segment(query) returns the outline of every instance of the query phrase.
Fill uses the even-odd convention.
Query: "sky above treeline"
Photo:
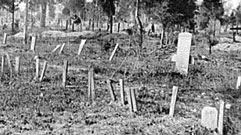
[[[228,12],[225,14],[230,14],[232,10],[237,8],[237,7],[241,1],[241,0],[223,0],[224,3],[225,1],[224,8],[228,9],[226,11]],[[20,9],[21,11],[25,10],[25,4],[23,3],[20,4]],[[203,0],[197,0],[197,4],[201,5],[199,4],[201,4]],[[59,4],[58,6],[60,6]]]

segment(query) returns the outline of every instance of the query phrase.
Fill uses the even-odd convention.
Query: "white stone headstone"
[[[212,107],[205,107],[202,109],[201,118],[201,122],[202,126],[203,126],[209,129],[214,130],[217,128],[218,116],[218,112],[216,108]]]
[[[188,71],[189,60],[191,44],[192,34],[190,33],[184,32],[186,33],[180,33],[178,39],[177,53],[176,64],[176,70],[181,73],[187,75]]]

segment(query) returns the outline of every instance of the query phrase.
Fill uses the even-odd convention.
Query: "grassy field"
[[[228,135],[241,135],[241,90],[235,89],[237,79],[240,74],[240,51],[234,51],[230,52],[214,50],[211,56],[208,54],[207,45],[204,38],[192,45],[191,54],[195,59],[195,65],[190,65],[188,76],[183,76],[175,72],[174,67],[176,64],[168,60],[171,55],[176,52],[176,45],[171,45],[160,47],[159,40],[156,38],[145,37],[142,51],[140,56],[137,50],[138,46],[138,38],[134,36],[130,36],[123,34],[101,34],[97,37],[88,39],[82,51],[81,55],[77,56],[80,40],[77,38],[63,39],[41,38],[37,40],[35,53],[29,50],[29,45],[21,44],[21,40],[10,38],[8,44],[0,46],[0,56],[5,52],[9,53],[13,67],[15,64],[14,58],[20,55],[21,63],[21,70],[19,74],[14,74],[14,77],[10,78],[8,69],[1,73],[0,92],[0,134],[27,135],[77,135],[81,134],[85,135],[96,134],[110,135],[117,134],[122,135],[126,134],[165,135],[212,135],[213,133],[201,126],[201,111],[203,107],[208,106],[219,108],[219,101],[224,100],[226,104],[231,105],[231,108],[225,109],[224,126],[224,133]],[[135,88],[137,92],[137,100],[138,112],[134,114],[130,113],[128,105],[124,106],[120,105],[120,98],[118,80],[123,78],[125,82],[125,88]],[[88,81],[88,66],[94,67],[95,76],[96,94],[95,103],[89,103],[87,97]],[[49,62],[43,82],[34,80],[35,72],[35,56],[40,56],[41,66],[41,70],[45,60]],[[173,118],[168,117],[173,85],[179,87],[175,113]],[[67,85],[64,89],[62,86],[62,68],[64,60],[68,60],[69,66]],[[106,82],[110,77],[113,81],[114,91],[117,97],[117,101],[113,103]],[[62,54],[51,52],[57,45],[67,43]],[[109,58],[117,42],[121,45],[113,59],[110,63]],[[206,59],[200,59],[199,55],[206,56]],[[110,45],[106,42],[112,38]]]

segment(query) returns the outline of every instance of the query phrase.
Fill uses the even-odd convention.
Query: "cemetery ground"
[[[37,38],[36,46],[34,52],[30,50],[30,43],[27,45],[22,44],[22,40],[17,38],[9,37],[7,43],[0,46],[1,58],[6,51],[9,54],[13,68],[16,66],[15,61],[15,57],[20,56],[20,72],[10,77],[7,61],[5,67],[4,72],[1,72],[0,93],[0,134],[28,135],[32,134],[39,135],[73,135],[104,134],[108,135],[121,134],[137,134],[184,135],[213,135],[212,131],[204,128],[201,124],[201,111],[205,106],[209,106],[219,108],[219,101],[223,99],[225,103],[224,124],[224,134],[233,135],[241,135],[241,90],[236,88],[237,79],[240,74],[241,60],[240,54],[241,50],[220,50],[214,49],[211,55],[208,54],[208,47],[206,38],[201,35],[196,36],[196,42],[191,47],[191,56],[195,58],[195,63],[189,65],[189,72],[186,77],[175,72],[175,63],[170,61],[170,56],[176,52],[176,45],[160,46],[159,39],[145,36],[142,51],[138,53],[138,37],[123,34],[90,33],[86,42],[79,56],[78,54],[80,38],[72,37],[59,39],[47,37]],[[125,92],[125,105],[121,105],[119,79],[124,79],[124,86],[125,90],[130,88],[136,90],[137,111],[134,113],[129,111],[128,100]],[[88,98],[88,69],[90,65],[94,68],[95,92],[95,97],[94,102],[90,102]],[[35,67],[36,55],[40,60],[40,74],[42,71],[44,61],[47,61],[47,68],[42,82],[35,78],[36,71]],[[177,99],[173,118],[169,116],[169,111],[173,86],[178,86]],[[66,86],[62,87],[62,77],[64,60],[68,60],[68,70]],[[57,45],[61,45],[66,43],[62,53],[52,51]],[[107,82],[110,78],[116,99],[111,95]],[[225,44],[231,35],[227,34],[220,37],[219,41]],[[117,42],[119,43],[119,47],[111,62],[109,59],[114,49]],[[107,42],[112,37],[113,41]],[[230,45],[237,44],[230,42]]]

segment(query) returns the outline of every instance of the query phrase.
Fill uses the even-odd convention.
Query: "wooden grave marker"
[[[192,34],[191,33],[183,32],[185,33],[180,33],[178,39],[177,55],[176,62],[176,70],[181,73],[185,75],[189,74],[188,73],[188,69],[190,53],[191,45]]]
[[[95,90],[94,75],[94,69],[90,67],[89,66],[88,79],[88,100],[94,102],[95,96]]]
[[[112,60],[119,46],[119,43],[117,43],[109,59],[109,61],[113,61]]]
[[[78,55],[80,55],[84,46],[86,42],[86,39],[82,39],[80,45],[79,46]]]
[[[35,79],[38,79],[39,75],[40,65],[40,60],[38,56],[36,58],[36,66],[35,64],[36,68],[35,71],[36,69]]]
[[[10,72],[10,78],[12,78],[13,74],[13,70],[10,57],[8,53],[5,53],[7,59],[8,65]]]
[[[43,67],[40,77],[39,81],[40,79],[40,83],[42,81],[46,71],[47,65],[47,61],[44,61],[44,63]]]
[[[237,91],[240,87],[241,83],[241,76],[238,76],[236,87]]]
[[[1,67],[1,73],[3,74],[5,70],[5,55],[2,56]]]
[[[116,101],[116,98],[113,87],[111,80],[108,79],[107,82],[108,87],[112,100],[112,101]]]
[[[3,44],[6,44],[7,42],[7,33],[4,33],[3,42]]]
[[[127,98],[128,102],[129,110],[132,115],[133,112],[133,107],[131,93],[131,88],[127,88]]]
[[[134,88],[129,89],[131,90],[131,98],[133,110],[133,112],[137,112],[138,111],[136,97],[136,93]]]
[[[212,107],[205,107],[202,109],[201,116],[201,125],[207,128],[208,129],[215,130],[217,127],[218,116],[218,112],[216,108]]]
[[[58,45],[50,52],[52,53],[56,52],[61,46],[62,45]]]
[[[171,101],[169,113],[169,116],[173,117],[175,109],[176,101],[177,96],[178,88],[177,86],[173,86],[172,96]]]
[[[121,101],[121,105],[125,105],[125,101],[124,92],[124,80],[122,79],[119,80],[120,87],[120,91]]]
[[[15,58],[15,73],[18,74],[19,74],[20,70],[20,57],[18,56],[16,57]]]
[[[63,70],[62,81],[62,86],[65,87],[66,87],[67,78],[68,66],[68,61],[66,60],[64,60]]]
[[[63,50],[66,44],[64,43],[63,43],[60,49],[59,54],[62,54],[63,52]]]
[[[220,103],[219,113],[218,124],[218,133],[221,135],[223,135],[223,125],[224,111],[224,104],[225,106],[224,101],[221,100]]]
[[[30,50],[34,52],[35,52],[36,40],[36,36],[32,36]]]

